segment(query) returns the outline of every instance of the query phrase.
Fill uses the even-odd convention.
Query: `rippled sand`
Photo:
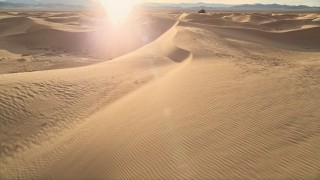
[[[23,13],[2,12],[0,22],[0,49],[0,146],[0,179],[194,179],[260,179],[284,179],[288,178],[313,179],[319,178],[320,150],[320,33],[319,14],[215,13],[201,14],[184,13],[174,14],[143,14],[132,17],[128,23],[116,27],[103,20],[103,16],[84,13],[33,12]]]

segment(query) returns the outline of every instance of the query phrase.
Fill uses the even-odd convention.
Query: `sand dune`
[[[32,31],[46,27],[45,25],[36,24],[33,20],[27,17],[12,17],[8,18],[0,19],[0,27],[1,25],[0,33],[0,37],[3,36],[11,35],[15,34],[19,34]]]
[[[214,14],[216,13],[211,14],[206,14],[201,15],[197,14],[189,14],[183,18],[184,20],[190,22],[205,24],[221,26],[243,27],[247,28],[258,29],[268,31],[277,31],[294,30],[298,30],[302,28],[320,27],[320,25],[316,19],[318,15],[312,14],[304,15],[300,17],[296,14],[263,14],[254,13],[250,14],[240,13],[220,13]]]
[[[268,23],[264,23],[260,25],[265,26],[275,30],[285,30],[296,29],[300,29],[307,26],[320,27],[320,24],[312,21],[298,20],[279,20],[279,21]]]
[[[315,22],[320,22],[320,17],[319,17],[315,19],[312,20]]]
[[[188,20],[188,22],[192,22],[199,23],[207,24],[218,25],[218,26],[220,25],[222,26],[227,24],[227,21],[221,20],[223,19],[213,18],[205,18],[201,19],[194,19]]]
[[[277,15],[280,16],[284,16],[292,19],[280,20],[276,20],[275,15],[268,15],[264,14],[260,15],[256,14],[232,14],[228,16],[224,16],[222,19],[210,18],[203,18],[199,15],[188,15],[182,23],[191,23],[200,24],[196,27],[204,28],[221,34],[221,35],[257,43],[262,43],[276,46],[281,48],[299,50],[303,51],[308,50],[318,51],[319,45],[320,24],[311,20],[317,16],[313,14],[302,16],[312,19],[294,19],[298,15],[293,16]],[[206,25],[199,25],[204,24]]]
[[[70,17],[75,16],[77,17],[79,14],[73,13],[67,13],[63,12],[61,13],[57,13],[53,15],[49,16],[52,17],[69,17],[72,16]]]
[[[98,22],[79,17],[70,17],[56,18],[48,17],[44,20],[57,23],[65,23],[69,24],[73,23],[76,24],[93,25]]]
[[[20,94],[19,91],[23,90],[23,86],[12,87],[14,90],[11,96],[7,96],[6,89],[2,89],[3,98],[1,112],[6,121],[0,121],[5,125],[13,126],[18,126],[21,120],[20,117],[12,116],[12,113],[18,115],[21,109],[11,109],[12,106],[10,102],[12,98],[19,103],[30,104],[30,106],[23,106],[26,116],[32,118],[30,123],[36,123],[28,128],[36,128],[31,131],[26,131],[26,133],[31,133],[30,136],[40,136],[35,133],[40,130],[40,135],[47,134],[41,129],[47,126],[52,126],[59,123],[63,123],[63,119],[68,118],[76,119],[75,114],[81,115],[82,113],[86,113],[89,111],[79,112],[85,107],[80,107],[92,100],[99,104],[100,99],[102,94],[108,94],[110,89],[106,87],[108,86],[115,91],[120,91],[119,96],[126,92],[138,87],[150,80],[152,74],[148,71],[153,69],[149,63],[153,63],[154,66],[163,66],[168,63],[162,64],[165,62],[162,57],[155,59],[148,58],[143,61],[134,61],[127,57],[123,57],[115,62],[106,63],[105,65],[101,64],[94,66],[84,68],[79,70],[81,71],[94,75],[84,78],[88,80],[84,80],[83,78],[76,80],[80,71],[76,69],[64,70],[56,70],[61,72],[56,75],[57,71],[41,72],[37,72],[30,74],[31,80],[28,84],[32,84],[27,93]],[[143,52],[149,49],[154,52],[154,49],[159,49],[159,54],[163,54],[164,57],[169,56],[173,58],[172,60],[168,59],[167,62],[182,61],[183,57],[188,58],[189,54],[182,50],[176,47],[172,44],[170,48],[162,49],[163,41],[171,40],[171,37],[177,32],[173,29],[167,32],[155,45],[149,45],[152,47],[146,47]],[[33,110],[37,105],[48,101],[47,98],[54,100],[50,102],[51,105],[46,106],[51,112],[48,117],[44,118],[40,110],[36,111]],[[65,81],[67,83],[63,85],[58,79],[58,86],[50,83],[50,81],[54,82],[56,78],[61,79],[61,73],[74,80]],[[6,140],[13,143],[18,142],[16,138],[28,141],[28,135],[25,134],[21,137],[12,137]],[[85,82],[90,80],[91,79],[97,79],[97,84],[90,82],[95,86],[87,87]],[[38,102],[33,100],[40,92],[44,96],[42,101]],[[40,127],[36,124],[41,123],[42,118],[46,119],[49,118],[51,122],[42,122],[46,125]],[[38,76],[45,73],[44,78],[40,78],[39,82],[33,82],[33,78]],[[20,79],[25,73],[12,75],[10,77],[14,79]],[[140,72],[136,72],[134,77],[127,72],[137,68]],[[138,58],[144,59],[146,55],[142,54],[138,51],[135,55]],[[109,103],[110,99],[116,98],[116,94],[111,97],[106,98],[103,103]],[[113,87],[114,83],[124,87],[118,90]],[[63,93],[66,88],[74,91],[66,94]],[[154,75],[161,74],[160,68],[157,68]],[[101,86],[98,84],[106,84],[100,91],[96,86]],[[127,67],[121,67],[127,60],[130,65]],[[70,114],[65,114],[64,111],[69,107],[74,110],[69,109]],[[81,94],[88,94],[88,97],[84,98]],[[14,149],[9,149],[8,149],[10,153],[14,153]],[[92,104],[93,109],[99,108]],[[139,64],[145,64],[144,67],[140,67]],[[135,75],[139,77],[138,81],[137,83]],[[21,124],[20,128],[25,128],[23,124]],[[167,65],[169,67],[163,67],[164,70],[170,67]],[[89,72],[101,72],[99,73],[91,73]],[[10,146],[9,147],[15,148],[16,146]],[[56,114],[54,117],[50,117],[54,114]],[[78,107],[74,105],[78,103]],[[69,102],[72,106],[68,105]],[[58,107],[63,107],[62,109]],[[73,113],[72,111],[77,111]]]
[[[92,17],[75,13],[59,13],[55,15],[51,13],[34,13],[32,17],[24,17],[18,12],[15,17],[9,17],[0,19],[1,30],[0,31],[0,48],[5,50],[4,54],[9,54],[0,64],[4,64],[0,68],[0,73],[7,73],[27,71],[33,71],[60,68],[66,68],[86,65],[111,59],[118,57],[143,46],[157,38],[170,27],[171,27],[174,21],[170,21],[149,15],[145,15],[138,16],[128,23],[110,29],[110,22],[106,21],[103,15],[92,15]],[[68,57],[69,61],[60,61],[61,57]]]
[[[211,14],[202,14],[196,13],[186,14],[186,13],[180,18],[183,19],[188,19],[186,20],[191,19],[200,19],[209,18],[213,18],[213,15]]]
[[[232,21],[246,23],[259,23],[257,24],[271,22],[275,21],[274,19],[269,16],[265,16],[256,14],[247,14],[243,15],[236,15],[230,16]]]
[[[31,47],[51,47],[58,46],[64,48],[72,48],[70,47],[77,49],[78,47],[76,46],[82,46],[82,42],[81,37],[85,38],[91,32],[71,32],[53,29],[41,29],[34,31],[25,33],[10,35],[3,38],[6,41],[10,41],[10,43],[14,43],[21,46],[26,47],[30,46]]]
[[[302,179],[315,179],[319,177],[320,151],[320,124],[318,120],[320,116],[320,58],[319,27],[301,28],[311,20],[287,20],[266,14],[250,14],[232,13],[229,19],[225,17],[229,14],[184,14],[175,16],[159,14],[133,20],[134,25],[126,26],[132,28],[134,36],[124,34],[124,30],[115,29],[118,33],[116,39],[109,48],[120,48],[123,55],[112,60],[88,66],[65,69],[55,69],[33,72],[23,72],[0,75],[0,178],[5,179],[211,179],[258,179],[262,178],[277,179],[297,178]],[[64,49],[71,48],[87,48],[98,41],[96,31],[75,31],[60,29],[61,22],[56,21],[57,28],[52,24],[43,29],[27,31],[17,29],[15,34],[1,36],[1,44],[8,49],[0,52],[8,57],[18,55],[23,47],[29,46],[52,49],[52,45]],[[122,40],[135,42],[144,35],[148,35],[147,40],[134,48],[122,47]],[[43,18],[55,17],[67,19],[75,14],[60,13],[56,14],[42,14]],[[288,24],[282,31],[275,31],[278,20]],[[66,61],[72,57],[61,55],[60,59]],[[261,30],[269,26],[270,30]]]
[[[319,44],[318,38],[320,38],[320,27],[316,27],[296,30],[292,31],[278,32],[271,32],[252,29],[236,27],[220,27],[207,25],[195,24],[196,27],[202,28],[219,34],[226,37],[235,38],[239,40],[243,40],[261,44],[264,44],[290,50],[307,51],[318,51],[320,43]],[[191,24],[183,22],[180,24],[188,26]]]
[[[313,14],[309,14],[298,17],[297,19],[311,19],[311,20],[316,18],[319,17],[319,14],[311,13]]]
[[[241,27],[248,28],[262,28],[262,26],[258,26],[254,24],[250,24],[237,22],[232,21],[223,19],[211,18],[206,18],[202,19],[192,19],[187,21],[190,22],[204,24],[220,26]]]

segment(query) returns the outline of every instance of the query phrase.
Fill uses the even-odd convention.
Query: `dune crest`
[[[309,51],[318,51],[320,46],[318,39],[320,38],[320,24],[312,20],[318,17],[314,14],[306,15],[302,18],[297,15],[293,15],[285,16],[287,15],[251,14],[244,15],[242,14],[231,14],[225,13],[222,19],[213,18],[215,16],[211,14],[204,15],[206,18],[201,18],[202,15],[193,14],[185,16],[180,25],[190,26],[190,23],[198,24],[197,26],[222,35],[229,37],[261,44],[264,44],[290,50]],[[282,18],[277,18],[279,16]]]
[[[11,17],[6,17],[0,20],[1,29],[0,32],[0,48],[13,55],[0,61],[0,74],[56,69],[69,68],[88,65],[113,59],[140,48],[156,39],[171,27],[173,22],[162,18],[149,15],[136,16],[126,23],[119,26],[114,26],[107,21],[105,15],[96,14],[60,13],[44,13],[39,12],[31,14],[18,13]],[[70,61],[61,61],[61,59],[68,58]]]

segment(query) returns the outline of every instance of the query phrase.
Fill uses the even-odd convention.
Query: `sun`
[[[136,4],[137,4],[138,0],[101,0],[107,12],[109,20],[115,23],[118,23],[124,21],[129,14],[130,14]]]

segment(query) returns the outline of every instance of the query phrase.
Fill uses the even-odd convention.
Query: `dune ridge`
[[[209,25],[199,24],[201,23],[195,23],[199,27],[207,29],[213,31],[222,35],[242,40],[249,41],[261,44],[273,45],[284,49],[288,49],[304,51],[319,51],[319,41],[316,40],[319,38],[320,27],[313,27],[295,30],[291,30],[280,32],[273,32],[254,29],[250,28],[236,27],[225,27]],[[187,25],[193,22],[181,22],[181,25]]]
[[[59,75],[55,75],[57,71],[40,72],[36,72],[29,74],[30,78],[28,83],[24,82],[30,86],[28,86],[17,83],[12,87],[11,93],[5,88],[1,89],[2,98],[1,105],[1,113],[4,119],[0,123],[9,130],[13,127],[18,131],[20,135],[11,134],[10,139],[4,139],[1,148],[4,156],[11,154],[11,155],[23,148],[33,144],[33,138],[37,138],[59,132],[59,130],[69,126],[74,121],[85,118],[100,108],[112,102],[146,83],[161,74],[171,68],[169,65],[171,61],[165,62],[164,58],[154,59],[144,52],[148,49],[152,51],[159,46],[161,54],[165,57],[167,56],[174,61],[182,61],[190,56],[190,52],[185,51],[171,44],[170,48],[162,49],[161,44],[168,40],[170,41],[176,32],[175,27],[177,22],[172,28],[152,44],[148,45],[140,54],[139,49],[135,54],[136,58],[146,58],[146,60],[137,62],[131,60],[125,56],[114,61],[85,68],[81,71],[89,75],[92,71],[101,73],[90,75],[76,81],[79,70],[57,70]],[[16,80],[27,75],[24,73],[19,74],[13,74],[5,78],[8,84],[10,83],[9,79]],[[119,66],[129,61],[131,66],[120,70]],[[132,77],[128,72],[129,69],[132,70],[136,69],[136,75]],[[68,77],[69,81],[65,80],[61,81],[63,74]],[[157,65],[165,66],[167,62],[169,67],[164,67],[162,71]],[[90,108],[82,106],[82,104],[92,103]],[[148,72],[153,69],[153,66],[157,66],[157,70],[152,73]],[[46,115],[41,113],[43,111],[51,111],[51,113]],[[45,72],[45,78],[36,78]],[[89,86],[87,84],[91,79],[96,79],[96,82],[91,82]],[[21,122],[22,119],[29,119],[31,122]],[[45,109],[42,109],[39,105],[45,103]],[[106,85],[98,89],[100,83]],[[26,126],[33,128],[32,130],[26,130]],[[112,96],[108,96],[111,92],[116,93]],[[40,95],[39,101],[34,99]],[[19,108],[14,109],[16,103]],[[10,133],[4,130],[3,134]],[[33,111],[35,107],[38,111]],[[111,70],[108,74],[107,69]],[[18,113],[22,110],[23,114]],[[66,110],[70,113],[65,114]],[[139,79],[135,80],[137,75]],[[15,114],[19,116],[12,116]]]
[[[0,31],[0,36],[6,36],[15,34],[19,34],[36,30],[41,28],[45,28],[46,26],[37,24],[31,19],[27,17],[10,17],[8,18],[0,19],[1,30]]]
[[[0,19],[0,24],[4,25],[0,32],[0,47],[5,55],[0,62],[0,74],[33,71],[67,68],[87,65],[112,59],[123,55],[139,48],[149,43],[157,38],[172,26],[172,22],[150,15],[142,15],[134,18],[129,22],[118,27],[108,28],[113,26],[106,20],[104,15],[89,15],[73,13],[68,14],[62,13],[42,13],[38,12],[30,16],[26,17],[18,13],[13,17]],[[54,17],[57,15],[64,17],[58,17],[64,21],[51,22],[48,18]],[[69,61],[62,61],[60,60],[68,57]],[[93,21],[89,25],[87,21]]]
[[[316,26],[314,27],[319,27],[320,25],[319,23],[317,23],[318,14],[309,14],[300,16],[296,14],[269,14],[263,13],[265,14],[253,13],[210,13],[206,14],[189,14],[184,17],[184,21],[193,22],[204,24],[208,24],[221,26],[243,27],[269,31],[281,31],[298,30],[304,26],[309,25]]]

